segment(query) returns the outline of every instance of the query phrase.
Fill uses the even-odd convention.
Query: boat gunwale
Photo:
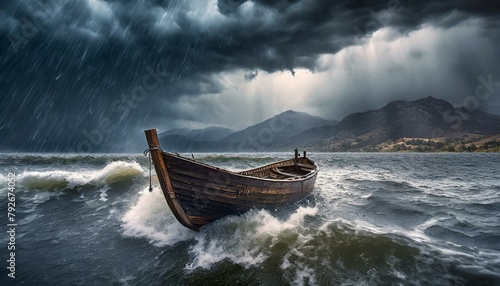
[[[273,165],[278,165],[282,163],[288,162],[293,163],[294,159],[289,159],[276,162],[254,168],[237,172],[232,171],[222,168],[218,167],[182,156],[175,153],[168,152],[162,151],[163,154],[177,158],[190,163],[199,165],[215,170],[215,171],[227,173],[231,175],[254,180],[258,181],[281,182],[297,182],[304,181],[312,177],[316,176],[319,171],[317,164],[311,160],[309,161],[313,162],[314,169],[307,174],[303,175],[297,175],[296,177],[292,177],[283,179],[276,179],[259,177],[241,174],[241,173],[246,172],[254,171],[260,169],[272,168]]]

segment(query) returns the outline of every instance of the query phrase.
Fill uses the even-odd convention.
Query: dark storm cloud
[[[258,76],[258,71],[254,71],[256,72],[250,72],[246,74],[245,75],[245,80],[250,81],[254,79]]]
[[[272,72],[302,68],[316,70],[318,57],[323,54],[333,54],[345,47],[358,42],[360,38],[385,26],[393,27],[401,31],[412,31],[427,22],[447,28],[472,17],[483,18],[494,32],[497,28],[496,18],[500,9],[498,1],[364,1],[260,0],[250,1],[226,0],[215,3],[200,1],[64,0],[4,1],[0,4],[1,62],[0,78],[1,95],[0,133],[9,141],[2,141],[1,148],[35,150],[64,150],[69,146],[75,151],[77,143],[94,135],[95,143],[88,150],[96,150],[127,137],[128,130],[141,128],[160,119],[194,117],[181,110],[165,113],[172,108],[169,104],[183,96],[194,96],[221,92],[224,86],[214,74],[237,69]],[[248,79],[257,77],[250,71]]]

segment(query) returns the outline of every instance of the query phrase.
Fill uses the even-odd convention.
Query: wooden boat
[[[164,195],[168,205],[179,222],[186,227],[195,230],[226,215],[243,213],[253,208],[271,208],[296,202],[303,198],[312,192],[318,171],[318,167],[313,161],[306,157],[306,151],[301,158],[295,149],[295,158],[240,172],[233,172],[202,163],[190,158],[182,157],[177,154],[161,151],[155,128],[145,131],[152,160]]]

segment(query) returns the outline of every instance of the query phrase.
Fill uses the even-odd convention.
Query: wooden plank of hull
[[[268,208],[298,201],[310,193],[313,189],[317,174],[317,167],[312,161],[305,157],[288,160],[237,173],[232,172],[172,154],[160,151],[155,129],[145,131],[153,161],[163,192],[169,206],[177,219],[185,226],[196,231],[202,226],[229,214],[241,214],[253,208]],[[259,178],[254,175],[264,176],[273,174],[273,167],[278,176],[288,177],[288,179]],[[287,172],[278,170],[278,168],[289,168]],[[289,171],[294,173],[288,175]]]
[[[247,200],[249,204],[254,204],[257,202],[271,203],[275,201],[281,204],[289,198],[292,198],[305,192],[304,187],[306,181],[299,181],[279,183],[279,185],[275,185],[271,182],[267,182],[267,185],[255,186],[249,185],[245,186],[239,185],[232,185],[231,181],[235,180],[234,177],[224,183],[204,180],[197,177],[178,173],[175,171],[170,171],[172,182],[175,190],[180,188],[187,192],[192,192],[191,196],[196,197],[196,194],[211,198],[216,201],[235,203],[232,199],[238,199],[237,202],[243,203]]]
[[[224,193],[224,195],[231,197],[238,196],[238,194],[247,193],[266,195],[286,194],[284,195],[293,194],[298,192],[302,192],[302,182],[299,181],[279,183],[273,184],[268,182],[268,184],[255,185],[247,184],[249,185],[235,184],[233,183],[234,179],[222,182],[218,181],[209,181],[202,177],[191,174],[190,175],[174,171],[170,171],[172,181],[189,185],[197,186],[199,188],[214,189],[219,190]]]
[[[270,206],[277,205],[296,200],[296,199],[308,194],[312,190],[312,186],[306,189],[302,192],[298,192],[291,194],[266,195],[242,192],[238,195],[234,196],[226,196],[223,194],[223,190],[210,189],[202,187],[192,186],[187,185],[173,181],[172,184],[177,196],[185,200],[189,200],[198,204],[203,204],[208,202],[212,205],[217,206],[217,208],[240,209],[245,209],[257,206]]]

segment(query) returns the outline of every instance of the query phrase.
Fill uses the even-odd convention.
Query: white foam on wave
[[[135,176],[143,174],[143,170],[139,163],[135,162],[131,162],[117,161],[118,162],[113,162],[109,164],[103,169],[95,173],[93,177],[91,183],[92,181],[99,182],[104,182],[108,184],[113,183],[119,181],[124,177]]]
[[[100,198],[99,200],[103,202],[105,202],[109,199],[107,199],[108,194],[107,196],[107,190],[108,192],[109,188],[104,188],[99,191],[100,193]]]
[[[291,275],[294,275],[293,280],[289,281],[291,285],[295,285],[299,286],[306,285],[319,285],[315,274],[315,270],[301,262],[295,262],[294,265],[295,273]]]
[[[461,269],[468,269],[472,272],[482,273],[483,275],[499,277],[498,273],[500,260],[500,252],[492,250],[485,251],[478,248],[472,248],[463,246],[449,241],[445,241],[428,236],[424,231],[428,228],[439,224],[446,218],[432,218],[410,230],[396,227],[381,227],[373,225],[367,222],[358,220],[350,222],[344,221],[342,223],[354,229],[380,235],[392,234],[397,236],[410,238],[415,244],[413,246],[417,247],[423,256],[434,257],[438,252],[442,261],[447,261],[451,264],[457,265]],[[391,267],[395,276],[401,279],[406,279],[405,275],[393,267]],[[328,223],[319,228],[325,230]]]
[[[116,182],[128,177],[142,175],[144,172],[141,166],[136,162],[115,161],[115,162],[110,163],[101,170],[90,170],[86,169],[82,170],[70,170],[30,171],[26,171],[19,175],[18,179],[23,186],[28,189],[56,189],[71,188],[88,184],[100,186]]]
[[[301,207],[286,220],[281,220],[271,215],[268,211],[262,210],[253,210],[241,216],[230,216],[214,223],[202,231],[195,237],[196,243],[190,250],[192,261],[185,266],[188,271],[192,271],[198,268],[209,269],[215,264],[227,260],[247,268],[258,266],[270,257],[273,246],[281,240],[305,243],[309,238],[303,232],[305,216],[314,216],[318,213],[318,208],[305,207]]]
[[[8,191],[8,184],[7,177],[0,174],[0,194],[3,195],[7,193]]]
[[[37,206],[46,202],[50,200],[55,197],[59,197],[60,193],[52,192],[36,192],[34,195],[30,196],[26,196],[23,200],[23,208],[16,209],[16,211],[23,213],[31,213],[35,211],[36,211]]]
[[[211,239],[203,235],[195,237],[197,242],[190,250],[193,258],[191,263],[186,264],[186,270],[191,271],[197,268],[210,269],[215,264],[223,261],[227,259],[232,262],[243,266],[246,268],[262,263],[267,257],[265,254],[261,253],[260,249],[256,246],[243,239],[242,235],[238,234],[237,237],[239,237],[240,242],[237,247],[234,240],[226,241],[226,243],[222,243],[222,241]]]
[[[141,192],[139,199],[136,204],[132,206],[122,218],[122,223],[123,235],[126,237],[141,238],[145,238],[158,247],[174,245],[179,242],[191,239],[196,233],[184,227],[179,223],[171,212],[166,202],[160,189],[154,188],[151,193],[146,189]]]

